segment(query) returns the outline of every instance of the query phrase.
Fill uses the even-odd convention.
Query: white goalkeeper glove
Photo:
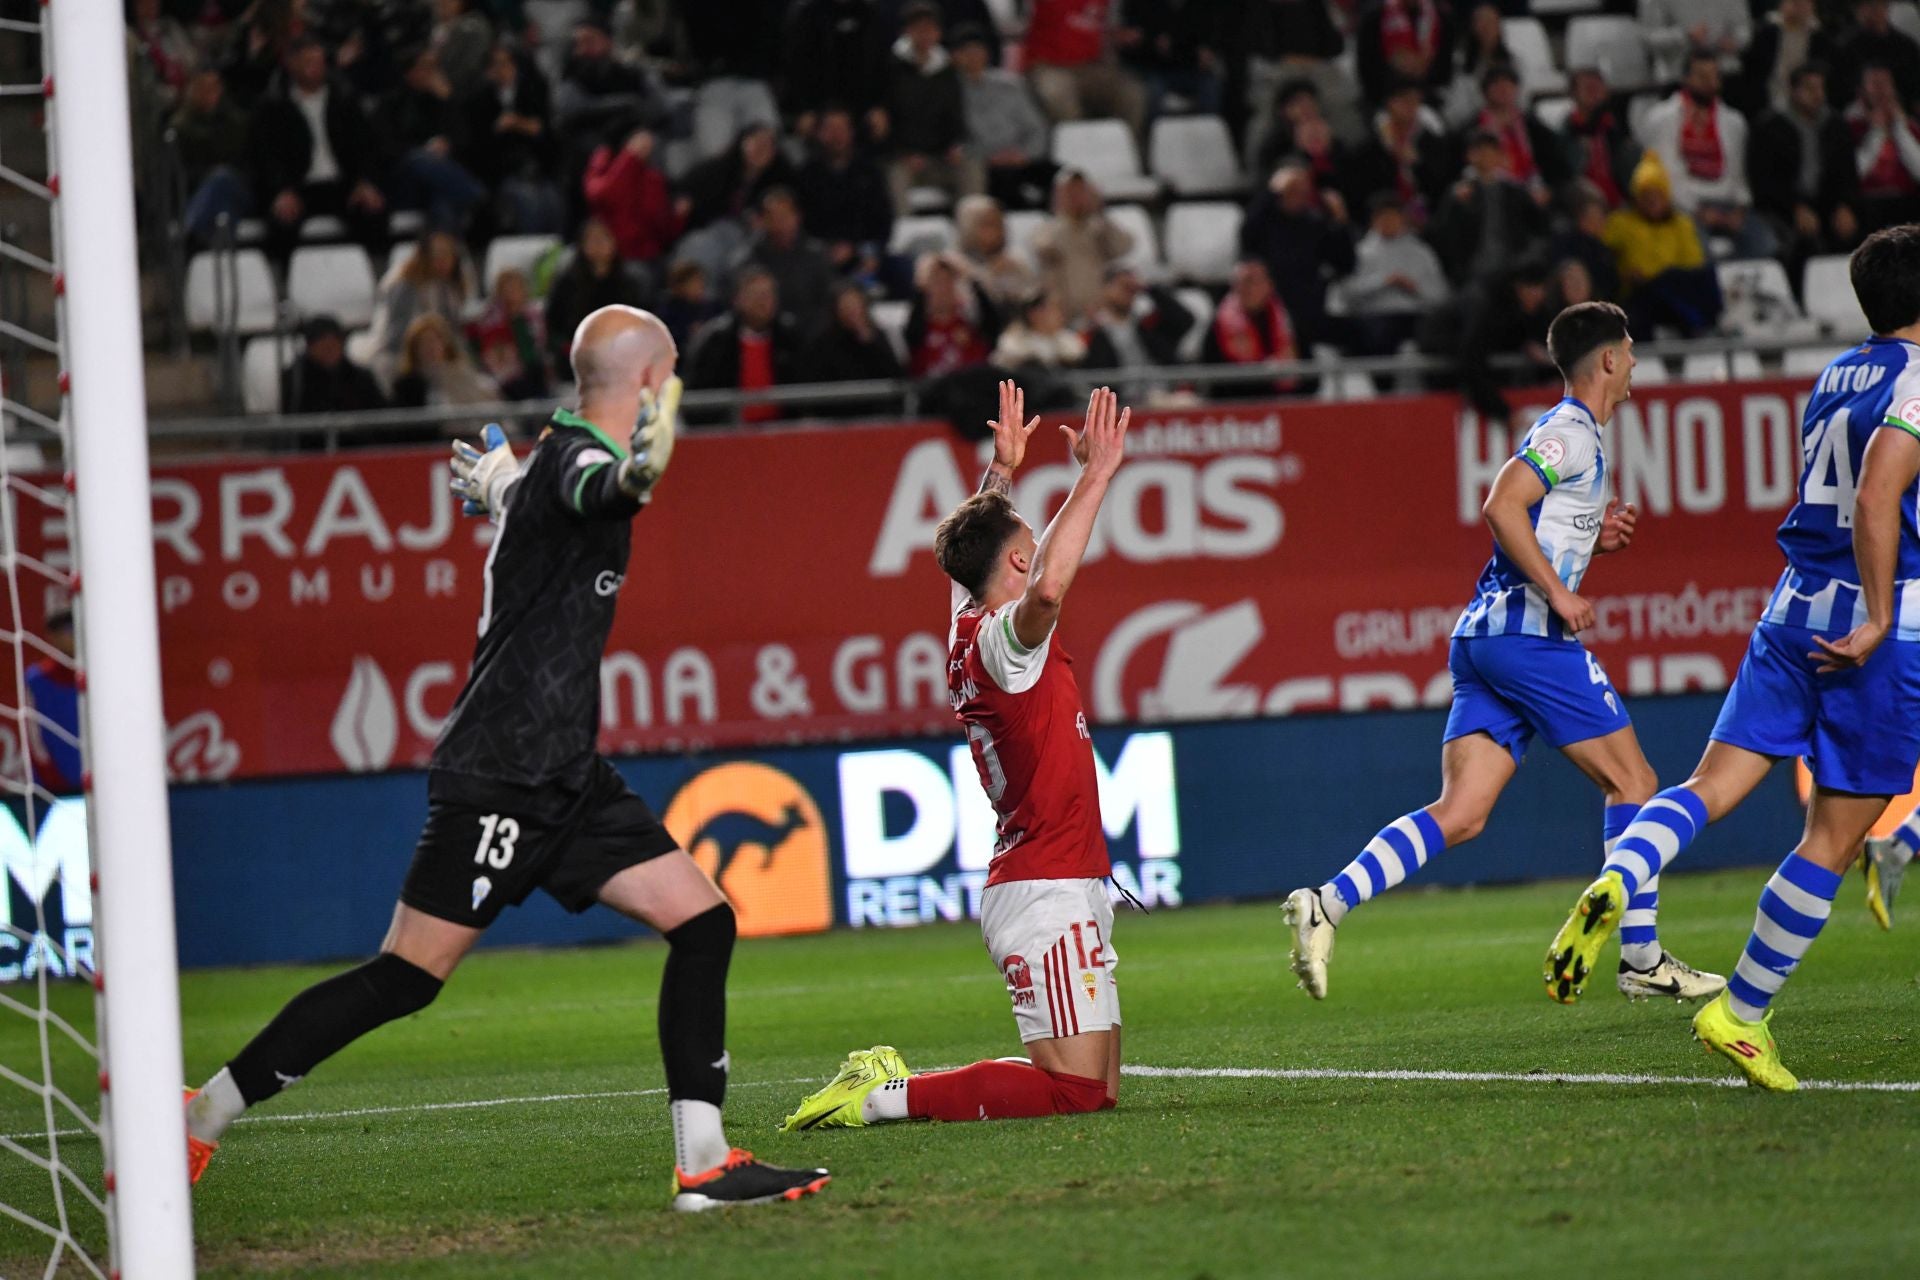
[[[488,424],[483,431],[484,452],[463,440],[456,440],[452,446],[452,491],[463,500],[463,513],[470,516],[485,515],[497,520],[504,509],[508,488],[518,479],[520,466],[499,424]]]
[[[683,388],[680,377],[673,376],[666,381],[658,396],[643,391],[640,409],[630,441],[630,454],[621,464],[618,479],[621,490],[643,504],[649,500],[653,490],[667,469],[675,443],[679,402]]]

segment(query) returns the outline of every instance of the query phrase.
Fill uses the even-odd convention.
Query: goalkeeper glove
[[[682,390],[681,378],[668,377],[657,398],[650,392],[643,392],[640,408],[630,442],[629,456],[622,462],[618,477],[620,488],[631,497],[645,504],[667,468],[675,443],[678,408]]]
[[[463,500],[462,510],[465,515],[485,515],[497,519],[504,509],[508,489],[519,477],[519,464],[499,424],[488,424],[483,431],[484,452],[463,440],[453,442],[451,490]]]

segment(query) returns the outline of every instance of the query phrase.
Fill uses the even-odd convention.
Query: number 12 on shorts
[[[1098,923],[1092,919],[1081,923],[1075,923],[1070,926],[1080,967],[1084,969],[1095,969],[1103,966],[1104,946]],[[1088,951],[1083,929],[1092,937],[1092,951]]]
[[[479,820],[481,832],[474,859],[476,865],[486,865],[498,869],[506,869],[513,859],[516,842],[520,833],[520,827],[516,819],[494,813],[482,816]]]

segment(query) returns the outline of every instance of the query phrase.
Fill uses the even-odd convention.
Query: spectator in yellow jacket
[[[1671,182],[1658,154],[1648,150],[1637,165],[1630,181],[1631,203],[1607,215],[1602,240],[1615,255],[1631,324],[1638,335],[1650,336],[1655,325],[1671,326],[1690,338],[1713,329],[1722,305],[1716,274],[1709,265],[1694,220],[1673,206]]]

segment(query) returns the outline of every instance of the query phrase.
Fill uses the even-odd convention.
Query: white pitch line
[[[1127,1064],[1122,1067],[1122,1075],[1150,1078],[1270,1079],[1275,1080],[1363,1080],[1380,1081],[1554,1084],[1636,1086],[1659,1086],[1668,1085],[1747,1088],[1747,1081],[1740,1077],[1667,1076],[1655,1074],[1542,1072],[1506,1072],[1394,1069],[1167,1067]],[[1838,1081],[1801,1079],[1799,1088],[1818,1091],[1920,1093],[1920,1081]]]
[[[1748,1082],[1737,1076],[1674,1076],[1622,1073],[1516,1072],[1387,1069],[1217,1067],[1165,1067],[1125,1063],[1121,1074],[1132,1077],[1162,1079],[1260,1079],[1289,1081],[1334,1080],[1395,1082],[1494,1083],[1745,1088]],[[270,1113],[241,1116],[235,1123],[290,1123],[572,1102],[628,1099],[664,1095],[665,1087],[643,1089],[576,1092],[423,1103],[280,1114]],[[1920,1093],[1920,1081],[1846,1081],[1802,1079],[1799,1088],[1810,1091],[1845,1092]],[[771,1087],[818,1083],[815,1077],[735,1083],[732,1088]],[[4,1135],[16,1142],[46,1137],[45,1129]],[[81,1136],[84,1129],[56,1129],[56,1137]]]

